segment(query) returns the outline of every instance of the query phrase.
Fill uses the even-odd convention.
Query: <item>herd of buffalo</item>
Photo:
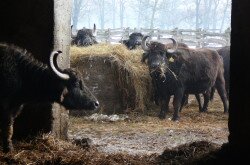
[[[199,112],[207,112],[209,102],[212,98],[216,89],[223,103],[224,109],[224,113],[228,112],[229,105],[228,101],[229,95],[230,55],[230,47],[224,47],[218,50],[206,49],[208,48],[192,49],[185,44],[176,42],[173,38],[169,38],[172,44],[163,44],[159,42],[148,41],[149,36],[145,36],[140,33],[132,33],[127,40],[122,40],[121,43],[125,45],[128,49],[142,48],[144,52],[141,61],[147,64],[152,81],[154,92],[154,102],[161,107],[159,118],[164,119],[169,109],[170,96],[174,96],[173,101],[174,112],[172,120],[176,121],[180,118],[179,113],[187,100],[189,94],[194,94],[199,104]],[[60,50],[51,52],[49,65],[40,62],[24,49],[17,46],[1,42],[0,47],[0,109],[0,120],[2,143],[4,152],[8,152],[13,150],[12,142],[13,128],[13,124],[15,119],[20,112],[25,104],[33,102],[57,102],[68,109],[88,109],[92,110],[99,107],[99,102],[86,86],[84,85],[83,78],[80,72],[72,68],[64,69],[59,68],[56,62],[57,57],[62,53]],[[92,29],[85,29],[78,30],[77,34],[72,36],[72,45],[85,46],[93,45],[98,43],[95,37],[96,33],[96,26]],[[202,94],[204,99],[203,106],[201,102],[200,94]]]

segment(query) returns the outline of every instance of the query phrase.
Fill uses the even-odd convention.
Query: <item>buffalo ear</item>
[[[180,57],[178,53],[177,52],[177,51],[173,53],[170,53],[166,52],[166,56],[168,61],[171,63],[179,60]]]
[[[148,57],[148,53],[145,53],[145,51],[142,55],[142,57],[141,62],[144,63],[145,63],[145,61]]]
[[[179,60],[183,62],[187,62],[190,57],[190,53],[189,50],[185,49],[179,49],[173,54],[175,55],[177,60]]]

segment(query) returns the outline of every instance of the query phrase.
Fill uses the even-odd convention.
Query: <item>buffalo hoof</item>
[[[7,147],[3,147],[3,152],[6,153],[12,152],[14,149],[12,145],[11,145]]]
[[[199,111],[201,112],[205,112],[203,113],[207,112],[207,108],[203,108]]]
[[[162,113],[157,116],[161,119],[166,119],[166,114],[167,113],[163,114]]]
[[[179,117],[174,117],[173,116],[172,121],[178,122],[179,121]]]

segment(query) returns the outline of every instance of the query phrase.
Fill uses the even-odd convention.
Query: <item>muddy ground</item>
[[[74,139],[89,138],[93,146],[97,147],[98,150],[107,154],[120,154],[139,155],[162,154],[165,149],[171,149],[179,146],[183,144],[200,141],[205,141],[210,142],[219,146],[228,141],[228,137],[229,133],[228,128],[228,114],[223,114],[223,106],[217,94],[214,101],[210,103],[208,113],[199,113],[197,103],[193,96],[190,97],[188,106],[186,106],[180,114],[181,118],[179,122],[174,122],[169,119],[172,117],[172,107],[170,107],[170,111],[165,120],[161,120],[156,116],[159,111],[159,107],[154,107],[147,112],[134,112],[128,115],[128,118],[122,121],[92,121],[85,117],[70,117],[70,126],[69,135],[70,139]]]
[[[93,121],[88,117],[70,117],[69,137],[69,141],[58,139],[49,134],[42,135],[32,139],[23,141],[14,141],[15,150],[11,153],[6,154],[2,152],[2,148],[0,146],[0,164],[7,165],[82,165],[140,165],[197,164],[225,164],[215,159],[219,152],[221,145],[226,142],[229,133],[227,128],[228,114],[223,114],[221,101],[216,97],[209,107],[209,112],[205,113],[199,113],[196,101],[190,97],[190,104],[181,113],[181,118],[179,122],[173,122],[167,119],[161,120],[156,117],[160,107],[155,107],[145,112],[136,112],[130,113],[126,119],[115,121],[99,120]],[[168,116],[168,118],[172,116],[172,110]],[[117,119],[117,116],[111,119]]]

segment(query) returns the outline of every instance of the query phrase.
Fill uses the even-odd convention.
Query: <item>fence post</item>
[[[231,37],[231,28],[230,27],[225,30],[225,35],[224,35],[226,42],[226,46],[229,46],[231,42],[230,38],[231,40],[230,35]]]
[[[125,34],[126,38],[129,38],[130,30],[130,28],[128,26],[125,30]]]
[[[178,28],[174,28],[173,31],[173,39],[174,37],[177,41],[178,42],[179,42],[178,37]]]
[[[229,28],[223,33],[219,34],[217,33],[209,32],[200,28],[195,30],[186,29],[181,29],[175,28],[171,30],[162,30],[158,28],[156,29],[131,28],[127,27],[128,28],[121,28],[122,30],[121,34],[122,36],[121,40],[126,39],[128,39],[131,32],[140,32],[144,35],[149,35],[151,40],[154,36],[158,41],[161,40],[163,35],[170,35],[174,38],[179,42],[184,42],[185,44],[185,40],[192,40],[186,35],[186,31],[192,33],[190,37],[195,44],[193,45],[197,48],[199,48],[207,46],[205,41],[206,37],[210,36],[214,37],[218,36],[223,39],[224,42],[226,42],[226,45],[230,45],[230,37],[231,29]],[[102,34],[99,30],[99,34],[101,37],[103,42],[109,43],[112,41],[112,37],[113,35],[117,35],[117,29],[114,29],[116,33],[113,33],[113,29],[107,29],[102,31]]]
[[[110,29],[108,28],[105,32],[105,37],[106,43],[110,43]]]
[[[196,40],[197,40],[196,44],[196,48],[198,48],[202,47],[203,44],[200,42],[204,42],[203,39],[202,35],[203,37],[202,32],[201,28],[200,28],[196,30]]]
[[[160,30],[161,29],[157,28],[157,40],[160,40],[161,37]]]
[[[137,32],[137,28],[134,28],[133,32]]]

